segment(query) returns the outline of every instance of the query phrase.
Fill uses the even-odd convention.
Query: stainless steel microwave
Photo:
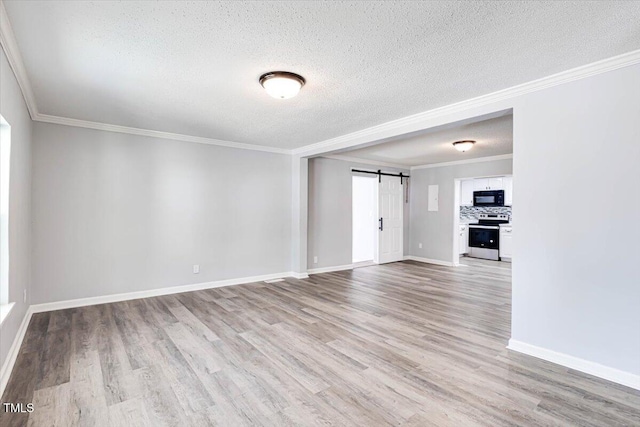
[[[488,191],[474,191],[473,196],[473,205],[478,207],[487,206],[504,206],[504,190],[492,190]]]

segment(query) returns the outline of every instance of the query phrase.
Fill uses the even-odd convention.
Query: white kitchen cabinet
[[[499,255],[502,261],[511,261],[512,255],[512,228],[509,224],[509,226],[500,226]]]
[[[503,177],[496,177],[492,178],[489,178],[489,190],[502,190],[503,188]]]
[[[492,178],[481,178],[473,180],[474,186],[473,184],[474,191],[503,190],[503,177],[494,177]]]
[[[481,178],[477,179],[473,180],[474,187],[474,191],[483,191],[488,190],[489,186],[489,179],[487,178]]]
[[[474,180],[462,180],[461,183],[461,190],[460,197],[461,195],[460,204],[462,206],[473,206],[473,198],[474,184]]]
[[[460,224],[459,231],[459,254],[462,255],[468,253],[468,237],[469,233],[468,229],[468,225],[464,224]]]
[[[505,197],[504,202],[505,206],[512,206],[513,190],[513,178],[511,177],[504,177],[503,180],[504,193]]]

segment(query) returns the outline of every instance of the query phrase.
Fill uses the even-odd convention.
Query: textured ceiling
[[[513,150],[513,116],[509,115],[437,131],[395,140],[361,149],[343,152],[339,154],[350,157],[381,162],[386,162],[406,166],[415,166],[471,159],[498,155],[511,154]],[[453,147],[452,143],[460,140],[475,140],[476,143],[472,149],[463,153],[458,151]]]
[[[290,149],[310,144],[413,114],[484,94],[640,48],[640,2],[268,2],[96,1],[8,1],[4,2],[33,88],[40,113],[71,118]],[[284,101],[270,98],[256,81],[263,72],[282,69],[303,75],[308,83],[297,98]]]

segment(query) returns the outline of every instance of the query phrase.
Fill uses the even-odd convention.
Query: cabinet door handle
[[[383,220],[382,216],[379,220],[379,230],[382,231],[383,231]]]

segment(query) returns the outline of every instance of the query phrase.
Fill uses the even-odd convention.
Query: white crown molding
[[[235,142],[203,137],[144,129],[76,119],[44,114],[39,113],[30,81],[11,26],[3,1],[0,0],[0,42],[22,92],[28,110],[32,120],[42,122],[106,131],[188,142],[265,152],[290,155],[293,151],[286,149]]]
[[[10,378],[14,366],[21,346],[25,336],[30,321],[33,313],[30,306],[26,311],[17,333],[11,346],[9,349],[6,359],[0,370],[0,396],[2,396]]]
[[[41,122],[84,128],[128,134],[180,141],[220,146],[232,148],[291,155],[291,150],[272,147],[241,143],[216,139],[159,131],[116,125],[62,117],[43,114],[38,114],[33,120]]]
[[[325,153],[387,138],[419,130],[423,127],[424,122],[490,104],[515,98],[530,93],[584,78],[640,63],[640,49],[627,53],[575,68],[542,78],[488,94],[402,118],[313,144],[308,145],[292,150],[293,154],[303,157],[316,156]]]
[[[7,59],[22,92],[27,108],[32,119],[38,115],[38,111],[33,91],[19,50],[15,38],[3,1],[0,0],[0,44],[5,52]]]
[[[350,156],[338,155],[325,155],[321,157],[336,160],[345,161],[347,162],[364,164],[377,166],[388,167],[405,170],[410,170],[410,166],[403,165],[392,163],[359,158]]]
[[[502,90],[395,120],[337,137],[291,150],[187,135],[122,126],[42,114],[38,112],[33,91],[2,0],[0,0],[0,41],[21,89],[32,120],[86,128],[175,140],[290,155],[305,157],[317,156],[321,154],[395,136],[422,129],[423,122],[485,105],[514,98],[525,94],[632,65],[640,63],[640,50],[633,51]]]
[[[601,378],[629,387],[640,390],[640,375],[635,374],[623,371],[573,356],[551,350],[512,339],[510,339],[508,344],[507,349],[538,358]]]
[[[415,166],[410,167],[411,171],[415,170],[442,167],[459,165],[466,164],[486,162],[499,160],[512,159],[514,154],[506,154],[504,155],[500,155],[484,157],[455,161],[438,163]]]

